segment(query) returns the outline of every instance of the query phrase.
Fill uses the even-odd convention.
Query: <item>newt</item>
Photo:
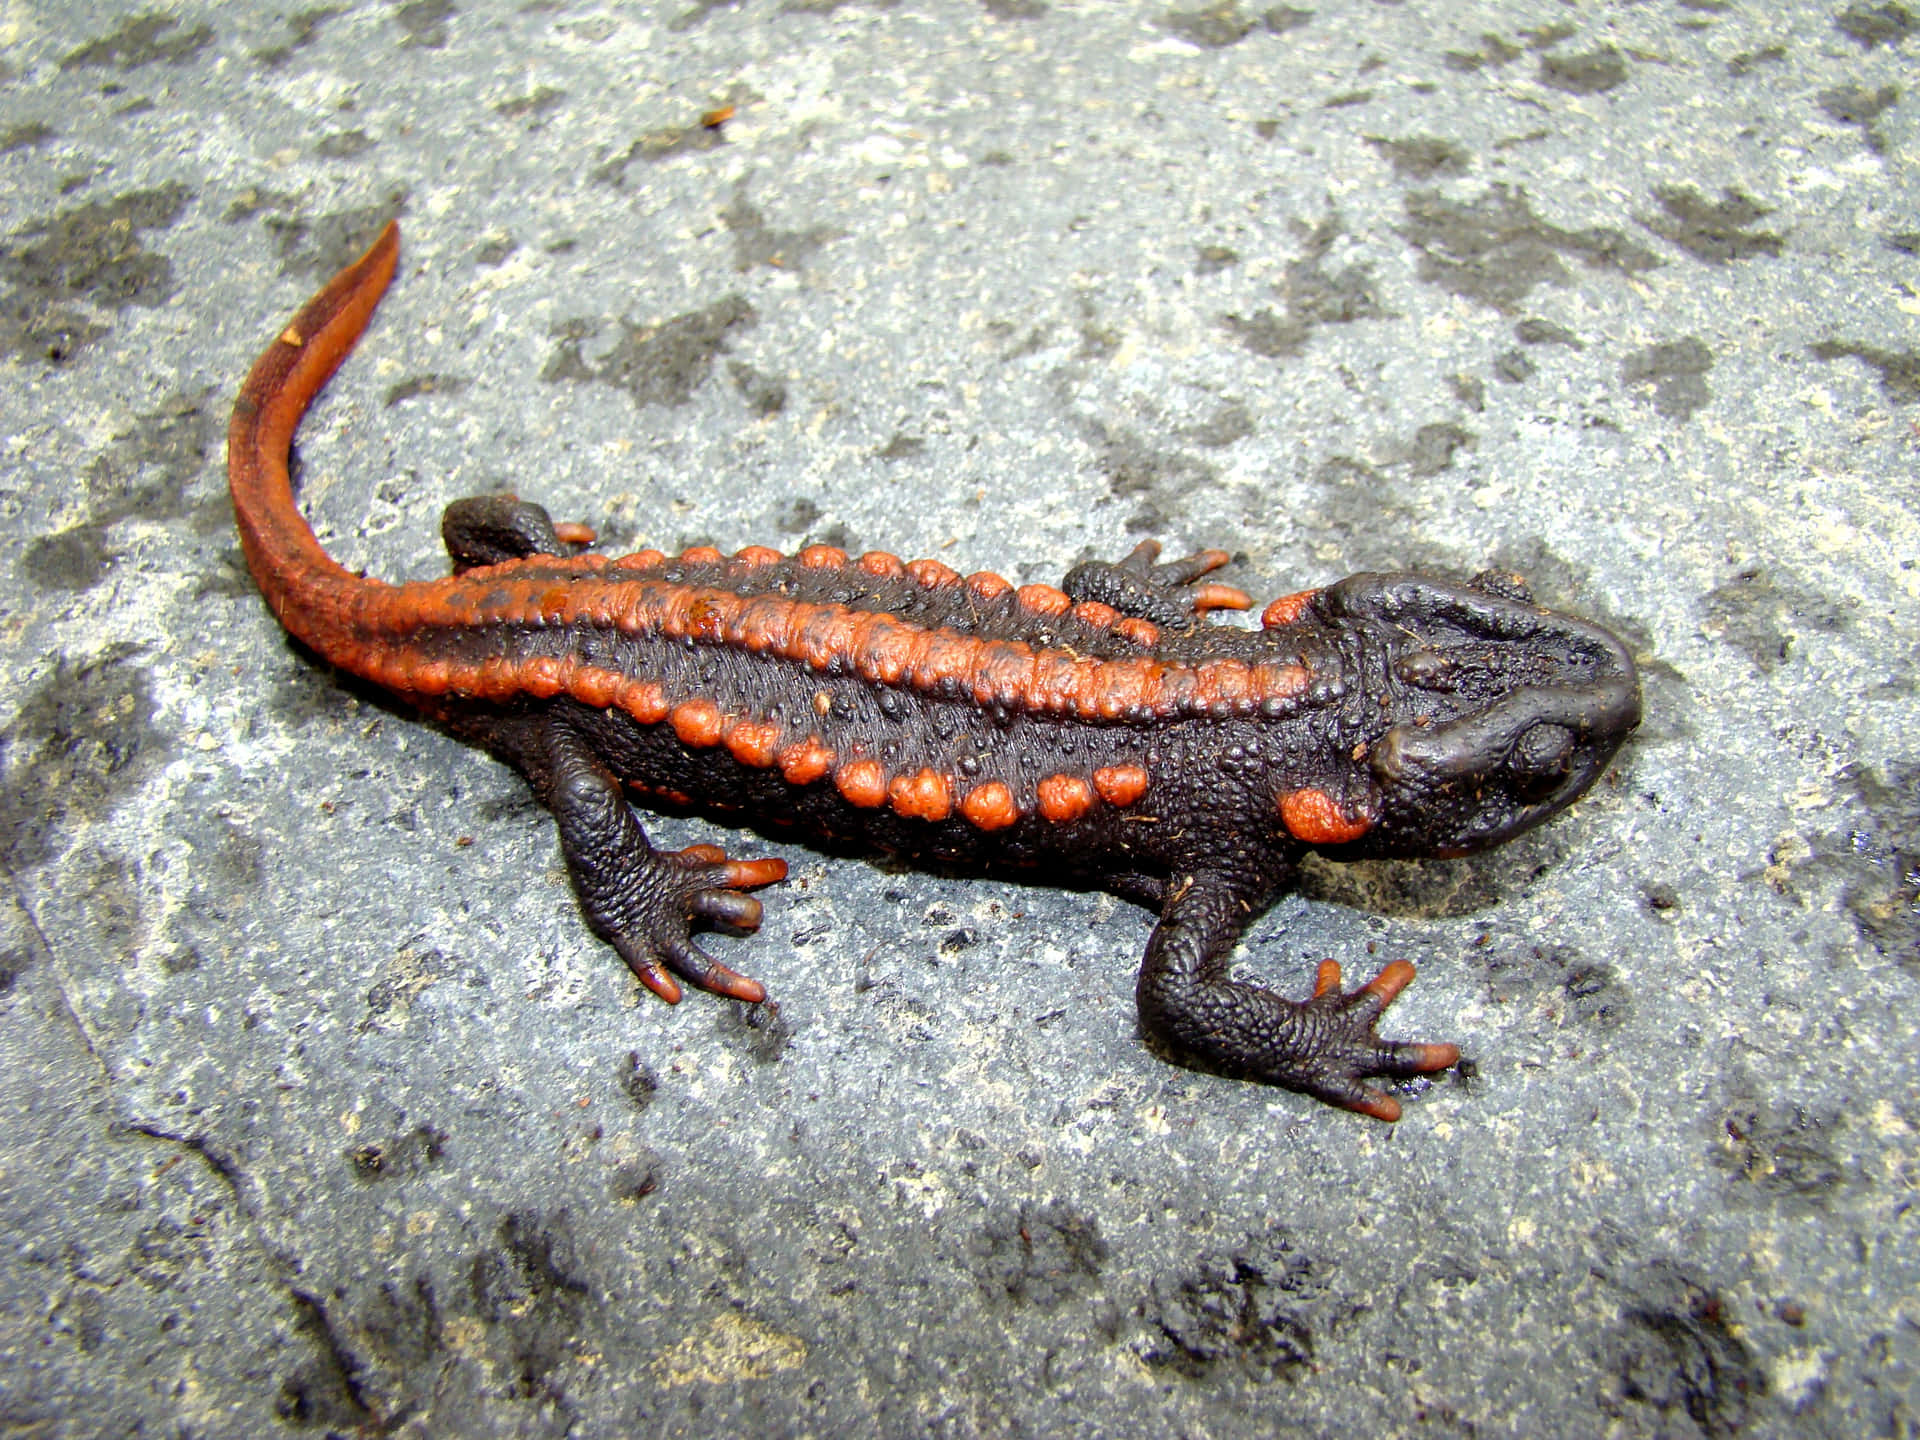
[[[1559,813],[1593,785],[1640,717],[1639,681],[1626,647],[1601,626],[1539,608],[1512,576],[1457,582],[1411,573],[1366,573],[1273,600],[1254,629],[1214,622],[1213,611],[1251,608],[1245,592],[1205,579],[1231,558],[1212,548],[1165,563],[1150,540],[1119,561],[1076,564],[1057,587],[813,543],[791,556],[763,546],[607,555],[590,550],[593,532],[507,494],[457,500],[444,513],[450,576],[396,585],[351,574],[326,553],[296,504],[288,461],[301,416],[363,334],[398,265],[399,232],[390,222],[369,250],[310,301],[262,354],[238,394],[228,436],[231,497],[247,564],[279,622],[320,660],[384,689],[422,717],[512,765],[552,816],[584,917],[650,991],[672,1004],[685,984],[754,1004],[768,992],[696,943],[696,928],[755,931],[764,913],[752,890],[784,878],[783,860],[731,857],[714,845],[654,849],[632,802],[693,806],[770,830],[921,862],[1102,888],[1158,912],[1135,985],[1141,1032],[1173,1059],[1297,1090],[1386,1122],[1400,1118],[1400,1102],[1380,1084],[1454,1067],[1456,1045],[1383,1040],[1376,1023],[1415,972],[1399,960],[1352,990],[1329,959],[1299,1002],[1233,976],[1229,958],[1245,928],[1284,892],[1309,850],[1336,859],[1461,856],[1500,844]]]

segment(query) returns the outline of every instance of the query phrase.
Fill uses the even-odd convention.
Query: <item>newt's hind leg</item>
[[[1456,1045],[1386,1042],[1374,1033],[1379,1017],[1415,975],[1407,962],[1390,963],[1375,979],[1353,991],[1342,991],[1339,964],[1322,962],[1311,999],[1293,1003],[1264,988],[1230,979],[1228,956],[1250,912],[1233,886],[1203,875],[1177,879],[1149,945],[1136,987],[1142,1028],[1175,1051],[1224,1070],[1307,1093],[1332,1104],[1390,1122],[1401,1117],[1397,1099],[1362,1081],[1372,1077],[1405,1078],[1449,1068],[1460,1059]]]
[[[760,901],[740,891],[784,879],[787,863],[778,859],[730,860],[718,846],[696,845],[677,852],[659,852],[650,845],[619,783],[584,740],[559,721],[547,725],[548,766],[536,788],[557,822],[562,847],[583,912],[594,931],[614,947],[645,986],[671,1004],[683,994],[674,977],[733,999],[757,1003],[767,997],[765,987],[719,963],[693,942],[689,933],[696,918],[743,931],[757,930],[763,914]]]
[[[457,574],[479,566],[543,555],[570,556],[594,542],[594,531],[581,524],[555,524],[543,506],[506,494],[462,498],[445,507],[442,519],[442,535]]]
[[[1157,541],[1144,540],[1121,562],[1084,562],[1071,569],[1060,587],[1072,600],[1104,603],[1122,614],[1175,630],[1189,628],[1208,611],[1219,609],[1245,610],[1251,606],[1250,597],[1236,588],[1214,583],[1195,586],[1192,582],[1230,562],[1230,554],[1220,550],[1205,550],[1172,562],[1156,563],[1161,547]]]

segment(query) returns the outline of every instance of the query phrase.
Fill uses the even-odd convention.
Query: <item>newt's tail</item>
[[[399,251],[398,225],[390,221],[367,252],[307,303],[256,362],[237,398],[227,434],[231,494],[245,558],[271,608],[290,632],[329,661],[351,670],[363,643],[359,619],[389,587],[351,574],[326,554],[295,503],[288,466],[291,441],[304,412],[360,338],[395,272]]]

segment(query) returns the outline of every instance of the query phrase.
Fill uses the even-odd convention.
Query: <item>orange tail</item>
[[[395,271],[399,252],[398,224],[390,221],[367,252],[310,300],[257,361],[237,397],[228,432],[229,482],[246,562],[274,612],[289,631],[328,660],[352,669],[359,629],[354,618],[385,585],[351,575],[325,552],[295,503],[288,466],[291,441],[305,411],[364,332]]]

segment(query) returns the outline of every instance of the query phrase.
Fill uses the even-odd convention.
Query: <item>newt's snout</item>
[[[1541,609],[1507,587],[1485,589],[1408,575],[1361,575],[1328,589],[1326,607],[1372,622],[1386,650],[1378,659],[1389,724],[1366,750],[1379,818],[1361,846],[1371,854],[1462,854],[1499,844],[1567,807],[1591,786],[1641,719],[1640,683],[1623,642],[1599,625]]]

